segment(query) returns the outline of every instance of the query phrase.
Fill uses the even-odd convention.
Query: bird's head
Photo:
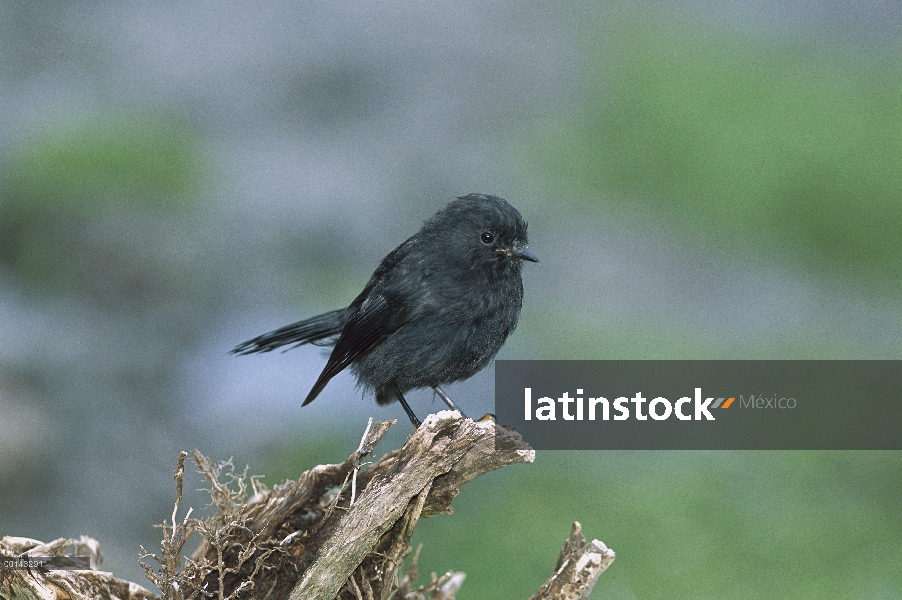
[[[502,198],[492,195],[474,193],[456,199],[426,223],[424,229],[429,229],[446,249],[450,260],[458,259],[468,264],[471,268],[508,269],[520,270],[522,260],[538,263],[538,258],[528,249],[527,224],[517,209]]]

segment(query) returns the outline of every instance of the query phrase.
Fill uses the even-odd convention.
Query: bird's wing
[[[371,293],[361,304],[359,308],[349,320],[336,343],[327,363],[303,404],[311,403],[327,384],[329,380],[357,359],[377,346],[411,320],[415,310],[399,295]]]

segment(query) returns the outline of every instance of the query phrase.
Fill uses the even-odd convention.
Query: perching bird
[[[241,355],[263,352],[291,344],[335,345],[326,365],[302,405],[312,402],[334,376],[349,366],[361,387],[374,391],[380,406],[399,400],[415,428],[420,423],[402,394],[414,389],[431,387],[452,409],[456,408],[439,386],[467,379],[488,366],[517,324],[522,304],[521,260],[539,262],[527,247],[527,224],[514,206],[494,195],[472,194],[456,199],[424,223],[423,227],[384,258],[363,290],[349,306],[294,323],[239,344],[231,352]]]

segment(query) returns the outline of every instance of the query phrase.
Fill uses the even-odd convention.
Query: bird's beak
[[[522,244],[514,244],[511,250],[511,255],[517,258],[528,261],[538,263],[539,259],[530,251],[526,245]]]

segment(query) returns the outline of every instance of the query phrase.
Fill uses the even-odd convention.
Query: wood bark
[[[208,481],[217,515],[203,519],[191,518],[191,511],[177,521],[186,453],[182,453],[176,473],[177,497],[171,523],[164,523],[160,554],[144,552],[143,567],[165,600],[266,598],[299,600],[336,598],[360,600],[453,599],[465,576],[461,573],[447,573],[418,588],[416,556],[403,578],[398,571],[411,549],[409,540],[420,517],[453,512],[451,502],[463,485],[481,474],[517,462],[533,462],[535,454],[516,432],[489,421],[475,422],[451,410],[430,415],[404,445],[370,465],[363,462],[394,422],[370,422],[357,450],[341,464],[320,465],[270,490],[258,484],[257,478],[235,475],[229,463],[215,464],[195,450],[194,461]],[[46,571],[0,570],[0,598],[47,598],[149,600],[158,597],[140,586],[96,570],[101,555],[95,540],[60,540],[47,544],[21,538],[2,538],[0,557],[39,553],[92,555],[91,570]],[[571,537],[564,545],[556,570],[533,598],[585,598],[615,555],[596,539],[587,544],[576,522]],[[191,557],[182,556],[183,545],[194,534],[201,535],[201,545]]]

